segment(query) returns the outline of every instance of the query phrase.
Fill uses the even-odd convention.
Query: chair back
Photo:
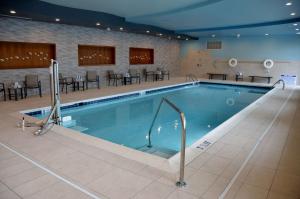
[[[115,73],[114,72],[113,70],[107,70],[107,76],[109,77],[113,77]]]
[[[38,76],[39,75],[26,75],[25,78],[25,82],[27,87],[30,88],[35,88],[39,86],[38,81],[39,83]]]
[[[130,75],[130,76],[134,76],[138,74],[136,73],[138,73],[136,69],[129,69],[128,72]]]
[[[86,73],[86,77],[87,81],[96,81],[97,79],[97,72],[95,71],[87,71]]]

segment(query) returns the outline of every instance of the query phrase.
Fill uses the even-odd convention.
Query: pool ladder
[[[186,81],[189,81],[190,80],[194,82],[199,81],[196,75],[192,74],[187,74],[186,77]]]
[[[186,182],[184,180],[184,176],[185,158],[186,138],[186,121],[184,113],[173,103],[166,98],[162,98],[162,100],[161,100],[150,127],[148,134],[148,146],[149,148],[152,147],[151,139],[151,135],[152,129],[157,118],[157,117],[162,105],[164,102],[176,111],[180,116],[181,124],[182,128],[181,139],[181,143],[180,162],[180,172],[179,181],[176,182],[176,186],[181,187],[182,187],[186,186]]]
[[[274,88],[276,84],[280,83],[281,81],[283,86],[282,89],[283,91],[285,88],[285,81],[281,79],[279,79],[279,80],[275,82],[272,86]]]

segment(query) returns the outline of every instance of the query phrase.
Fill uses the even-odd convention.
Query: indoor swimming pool
[[[162,98],[166,98],[177,106],[185,114],[187,127],[186,136],[187,147],[191,145],[222,123],[268,92],[271,89],[267,87],[259,87],[203,83],[194,84],[184,84],[161,89],[157,89],[120,95],[120,96],[82,102],[74,102],[73,104],[63,105],[62,109],[63,125],[68,128],[127,147],[167,158],[171,157],[180,150],[181,130],[181,124],[179,115],[175,111],[165,104],[163,104],[152,129],[151,137],[152,147],[147,148],[149,137],[148,132],[157,109]],[[27,113],[28,114],[39,118],[43,118],[50,112],[46,111],[36,111]]]

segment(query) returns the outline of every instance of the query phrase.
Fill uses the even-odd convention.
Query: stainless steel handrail
[[[198,79],[196,75],[192,74],[187,74],[186,77],[186,81],[191,80],[194,82],[199,80]]]
[[[176,186],[181,187],[185,186],[186,184],[186,182],[184,180],[184,176],[185,158],[186,138],[186,121],[184,113],[174,104],[166,98],[162,98],[159,105],[154,117],[153,122],[152,120],[151,126],[148,133],[148,147],[152,147],[151,139],[151,135],[152,129],[157,118],[159,112],[163,103],[164,102],[165,102],[178,113],[179,113],[181,121],[182,130],[181,137],[181,143],[180,162],[180,174],[179,181],[176,182]]]
[[[275,85],[281,82],[282,82],[283,85],[282,90],[286,89],[285,88],[285,81],[281,79],[279,79],[279,80],[275,82],[272,86],[273,87],[275,87]]]

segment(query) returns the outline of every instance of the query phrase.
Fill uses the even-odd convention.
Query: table
[[[85,88],[85,81],[76,81],[76,79],[73,83],[73,91],[80,90],[81,87],[84,92]]]
[[[24,97],[23,92],[24,88],[23,87],[19,88],[10,87],[9,89],[8,87],[8,92],[9,100],[11,100],[13,96],[15,99],[15,101],[19,101],[18,100],[19,95],[22,100]]]
[[[270,83],[272,77],[273,78],[272,76],[260,76],[252,75],[248,77],[252,78],[251,79],[251,82],[254,82],[255,78],[266,79],[267,79],[267,82]]]
[[[206,73],[209,75],[209,79],[213,79],[214,76],[221,76],[223,80],[226,80],[227,78],[227,74],[219,73]]]
[[[123,81],[124,85],[131,84],[132,84],[132,77],[128,77],[124,76],[123,79]]]

